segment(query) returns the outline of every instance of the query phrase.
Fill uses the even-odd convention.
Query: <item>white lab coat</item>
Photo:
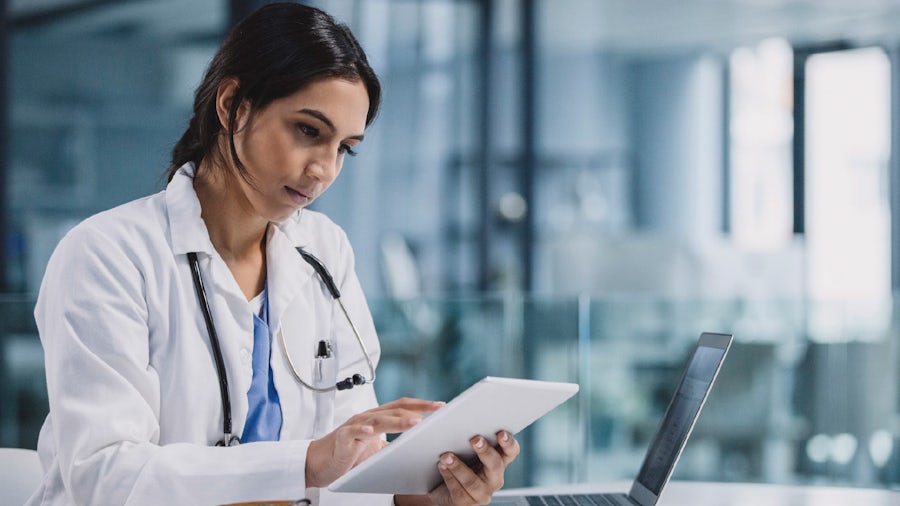
[[[211,244],[192,185],[193,165],[182,166],[164,191],[93,216],[75,227],[58,245],[48,265],[34,312],[45,353],[50,412],[41,430],[38,448],[45,473],[44,483],[28,504],[155,505],[204,505],[256,500],[280,500],[322,495],[321,504],[391,504],[390,496],[353,497],[305,488],[305,457],[310,440],[321,436],[356,413],[377,405],[371,384],[347,391],[318,394],[301,387],[292,376],[276,332],[283,327],[291,357],[303,378],[313,379],[312,364],[317,341],[324,339],[336,342],[330,384],[356,373],[369,374],[363,354],[339,308],[312,269],[294,248],[300,245],[319,258],[332,273],[348,311],[376,363],[380,353],[373,322],[354,269],[353,253],[343,230],[321,214],[304,209],[282,223],[270,226],[267,241],[267,275],[272,341],[271,364],[283,414],[281,440],[224,448],[212,446],[222,436],[223,416],[219,387],[206,326],[193,284],[186,253],[196,250],[227,372],[235,435],[241,435],[248,410],[247,392],[252,378],[253,322],[250,306],[229,270]]]

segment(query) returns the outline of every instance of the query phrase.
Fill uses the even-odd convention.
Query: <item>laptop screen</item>
[[[705,345],[701,343],[695,350],[663,419],[662,423],[649,448],[636,481],[658,497],[670,475],[692,428],[726,352],[726,348]]]

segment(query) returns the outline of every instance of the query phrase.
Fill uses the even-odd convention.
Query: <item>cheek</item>
[[[248,170],[268,173],[282,169],[297,158],[297,151],[290,136],[280,131],[260,130],[252,132],[246,136],[242,145],[244,153],[239,152]]]

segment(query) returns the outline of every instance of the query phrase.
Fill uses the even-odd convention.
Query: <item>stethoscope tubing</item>
[[[290,371],[296,380],[305,387],[313,391],[320,393],[328,392],[341,389],[336,385],[330,385],[327,387],[317,387],[310,384],[303,380],[296,368],[289,353],[282,325],[279,329],[279,334],[285,358],[289,366]],[[342,302],[341,298],[337,296],[336,300],[345,316],[364,355],[371,377],[363,381],[366,383],[373,383],[376,377],[375,368],[370,357],[366,346]]]
[[[363,340],[341,299],[341,295],[331,275],[319,259],[297,246],[298,253],[315,271],[341,309],[364,355],[370,374],[370,379],[357,374],[328,387],[316,387],[302,379],[290,356],[284,335],[283,326],[278,326],[283,351],[293,376],[302,386],[319,393],[348,389],[354,386],[374,382],[376,375],[374,365]],[[219,446],[233,446],[240,443],[240,439],[232,433],[232,417],[227,375],[218,337],[212,317],[204,285],[200,274],[199,263],[196,252],[188,252],[188,257],[193,280],[208,332],[214,360],[218,377],[223,410],[223,427],[224,437],[215,444]]]
[[[213,349],[213,356],[217,372],[224,418],[224,425],[223,430],[226,437],[225,441],[229,441],[232,431],[232,425],[231,408],[227,376],[219,341],[212,317],[204,285],[200,275],[199,264],[196,252],[189,252],[188,257],[196,291],[204,316],[205,321],[210,338],[210,342]]]

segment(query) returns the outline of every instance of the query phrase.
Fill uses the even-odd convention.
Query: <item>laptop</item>
[[[653,438],[637,477],[633,482],[630,493],[581,494],[565,495],[515,495],[495,496],[490,505],[498,506],[654,506],[668,482],[720,369],[732,341],[732,335],[703,332],[684,370],[658,430]]]

